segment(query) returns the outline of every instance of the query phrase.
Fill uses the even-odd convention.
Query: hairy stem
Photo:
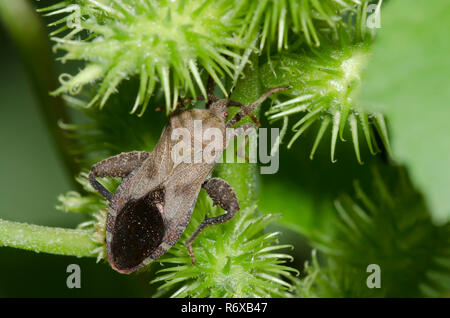
[[[227,180],[234,189],[239,199],[241,209],[252,205],[257,199],[257,164],[245,162],[246,163],[225,163],[217,164],[216,167],[215,172],[217,176]],[[259,79],[258,62],[256,55],[251,59],[251,64],[248,64],[244,70],[243,79],[238,81],[235,89],[231,97],[231,100],[239,101],[244,104],[250,104],[259,98],[262,93],[262,86]],[[240,122],[251,122],[251,120],[246,117]],[[257,109],[254,114],[259,118],[259,109]]]
[[[31,251],[62,255],[68,255],[80,257],[96,257],[94,250],[99,247],[91,239],[92,231],[73,229],[69,229],[41,226],[3,220],[0,219],[0,246],[4,246],[23,249]]]

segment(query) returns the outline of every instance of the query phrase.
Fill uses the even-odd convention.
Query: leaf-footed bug
[[[233,126],[248,114],[258,124],[251,112],[255,109],[271,94],[288,88],[282,87],[269,90],[253,103],[247,106],[228,99],[220,99],[213,95],[213,84],[211,79],[208,84],[208,101],[205,109],[178,109],[170,115],[169,122],[164,129],[157,144],[152,152],[136,151],[119,154],[101,161],[92,166],[89,176],[89,181],[96,190],[109,201],[109,207],[106,224],[106,245],[108,260],[113,269],[121,273],[129,274],[156,260],[178,241],[188,224],[201,188],[205,189],[215,205],[220,206],[227,213],[213,217],[206,217],[186,243],[193,264],[195,259],[192,247],[193,242],[203,229],[211,225],[220,224],[231,219],[239,209],[239,202],[233,189],[225,180],[218,178],[209,178],[216,162],[186,163],[175,163],[170,154],[176,142],[171,138],[173,130],[180,127],[188,129],[192,134],[194,129],[193,120],[201,120],[204,127],[213,127],[219,129],[224,137],[220,152],[225,149],[230,139],[243,134],[247,128],[254,127],[251,123],[241,125],[232,136],[225,134],[225,129]],[[98,177],[122,177],[122,181],[113,195],[96,179]],[[241,107],[240,111],[226,123],[227,111],[229,106]]]

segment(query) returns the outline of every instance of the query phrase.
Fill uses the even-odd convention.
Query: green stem
[[[54,144],[60,157],[64,164],[71,180],[76,188],[79,188],[79,184],[75,182],[73,177],[79,172],[79,167],[74,157],[67,150],[72,149],[74,141],[65,137],[58,125],[58,121],[70,122],[69,114],[66,111],[64,103],[60,97],[50,97],[49,92],[55,90],[59,85],[54,67],[51,49],[47,34],[41,20],[35,11],[34,7],[26,0],[0,0],[0,22],[2,22],[14,43],[18,49],[33,86],[41,111],[48,129],[52,136]]]
[[[227,180],[234,189],[239,199],[241,209],[252,205],[257,199],[257,163],[225,163],[217,164],[215,170],[215,174],[225,180]],[[256,55],[250,58],[251,64],[248,64],[244,70],[244,79],[238,81],[235,89],[231,98],[244,104],[250,104],[260,97],[262,93],[262,86],[259,77],[258,60]],[[241,124],[252,121],[247,117],[241,121]],[[259,109],[257,109],[254,114],[259,118]]]
[[[49,227],[9,221],[0,220],[0,246],[4,246],[23,249],[31,251],[62,255],[68,255],[80,257],[96,257],[94,250],[99,246],[91,239],[93,232],[84,230],[57,228]]]

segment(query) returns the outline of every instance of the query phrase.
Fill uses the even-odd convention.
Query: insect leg
[[[97,177],[121,177],[123,178],[127,176],[136,168],[140,166],[145,159],[147,159],[150,153],[143,151],[134,151],[132,152],[122,153],[112,157],[107,158],[93,165],[89,174],[89,180],[92,186],[104,197],[110,202],[112,195],[101,183],[96,180]]]
[[[242,118],[246,116],[249,116],[255,124],[259,127],[261,126],[261,124],[255,115],[248,110],[248,107],[241,103],[236,101],[231,100],[228,102],[228,106],[232,106],[239,107],[241,108],[241,112],[243,112],[243,115],[238,118],[235,119],[233,118],[237,116],[237,114],[232,118],[234,122],[234,123],[229,125],[228,127],[230,127],[234,125],[236,123]]]
[[[203,100],[205,99],[204,96],[198,96],[195,98],[187,98],[183,100],[182,100],[179,98],[177,102],[176,110],[182,111],[186,109],[185,104],[192,102],[190,101],[199,100]],[[167,108],[166,105],[164,105],[162,106],[158,107],[154,110],[158,111],[161,111],[166,109]]]
[[[188,252],[191,257],[193,263],[195,263],[195,258],[192,247],[193,242],[202,231],[207,227],[211,225],[217,225],[225,222],[233,218],[236,213],[239,209],[239,203],[236,195],[232,187],[225,180],[218,178],[211,178],[203,183],[202,187],[204,188],[213,201],[213,205],[217,205],[226,211],[226,213],[215,217],[206,217],[186,243]]]
[[[266,92],[259,98],[253,103],[248,105],[249,106],[242,106],[240,111],[231,118],[227,123],[227,127],[232,127],[244,117],[250,114],[272,94],[280,91],[289,89],[289,87],[279,87],[268,90],[267,92]],[[234,104],[229,104],[232,105]]]
[[[206,106],[208,109],[210,105],[215,102],[219,100],[219,98],[214,95],[214,80],[210,75],[208,78],[207,84],[207,88],[206,90],[208,102],[207,102]]]

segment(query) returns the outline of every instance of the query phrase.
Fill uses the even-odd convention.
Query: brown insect
[[[253,103],[247,106],[237,102],[215,97],[212,92],[213,85],[208,84],[208,101],[206,109],[194,109],[186,110],[182,107],[172,114],[153,152],[137,151],[122,153],[99,162],[92,167],[89,176],[90,184],[110,202],[106,225],[106,244],[108,260],[113,269],[121,273],[129,274],[156,260],[178,241],[188,224],[201,188],[205,189],[215,205],[220,206],[227,213],[214,217],[206,217],[186,243],[193,264],[195,259],[192,247],[193,242],[203,229],[211,225],[223,223],[231,219],[239,209],[239,203],[233,189],[225,180],[218,178],[209,178],[216,162],[186,163],[174,163],[171,153],[176,141],[172,140],[172,133],[177,128],[187,128],[194,135],[194,120],[201,120],[205,129],[211,127],[220,129],[225,137],[220,151],[224,150],[230,139],[243,134],[252,124],[248,123],[236,128],[234,136],[227,136],[225,132],[227,127],[232,127],[256,108],[270,95],[286,88],[277,88],[269,90]],[[96,180],[97,177],[119,177],[124,178],[113,195],[103,185]],[[240,111],[226,123],[227,111],[229,106],[241,107]]]

